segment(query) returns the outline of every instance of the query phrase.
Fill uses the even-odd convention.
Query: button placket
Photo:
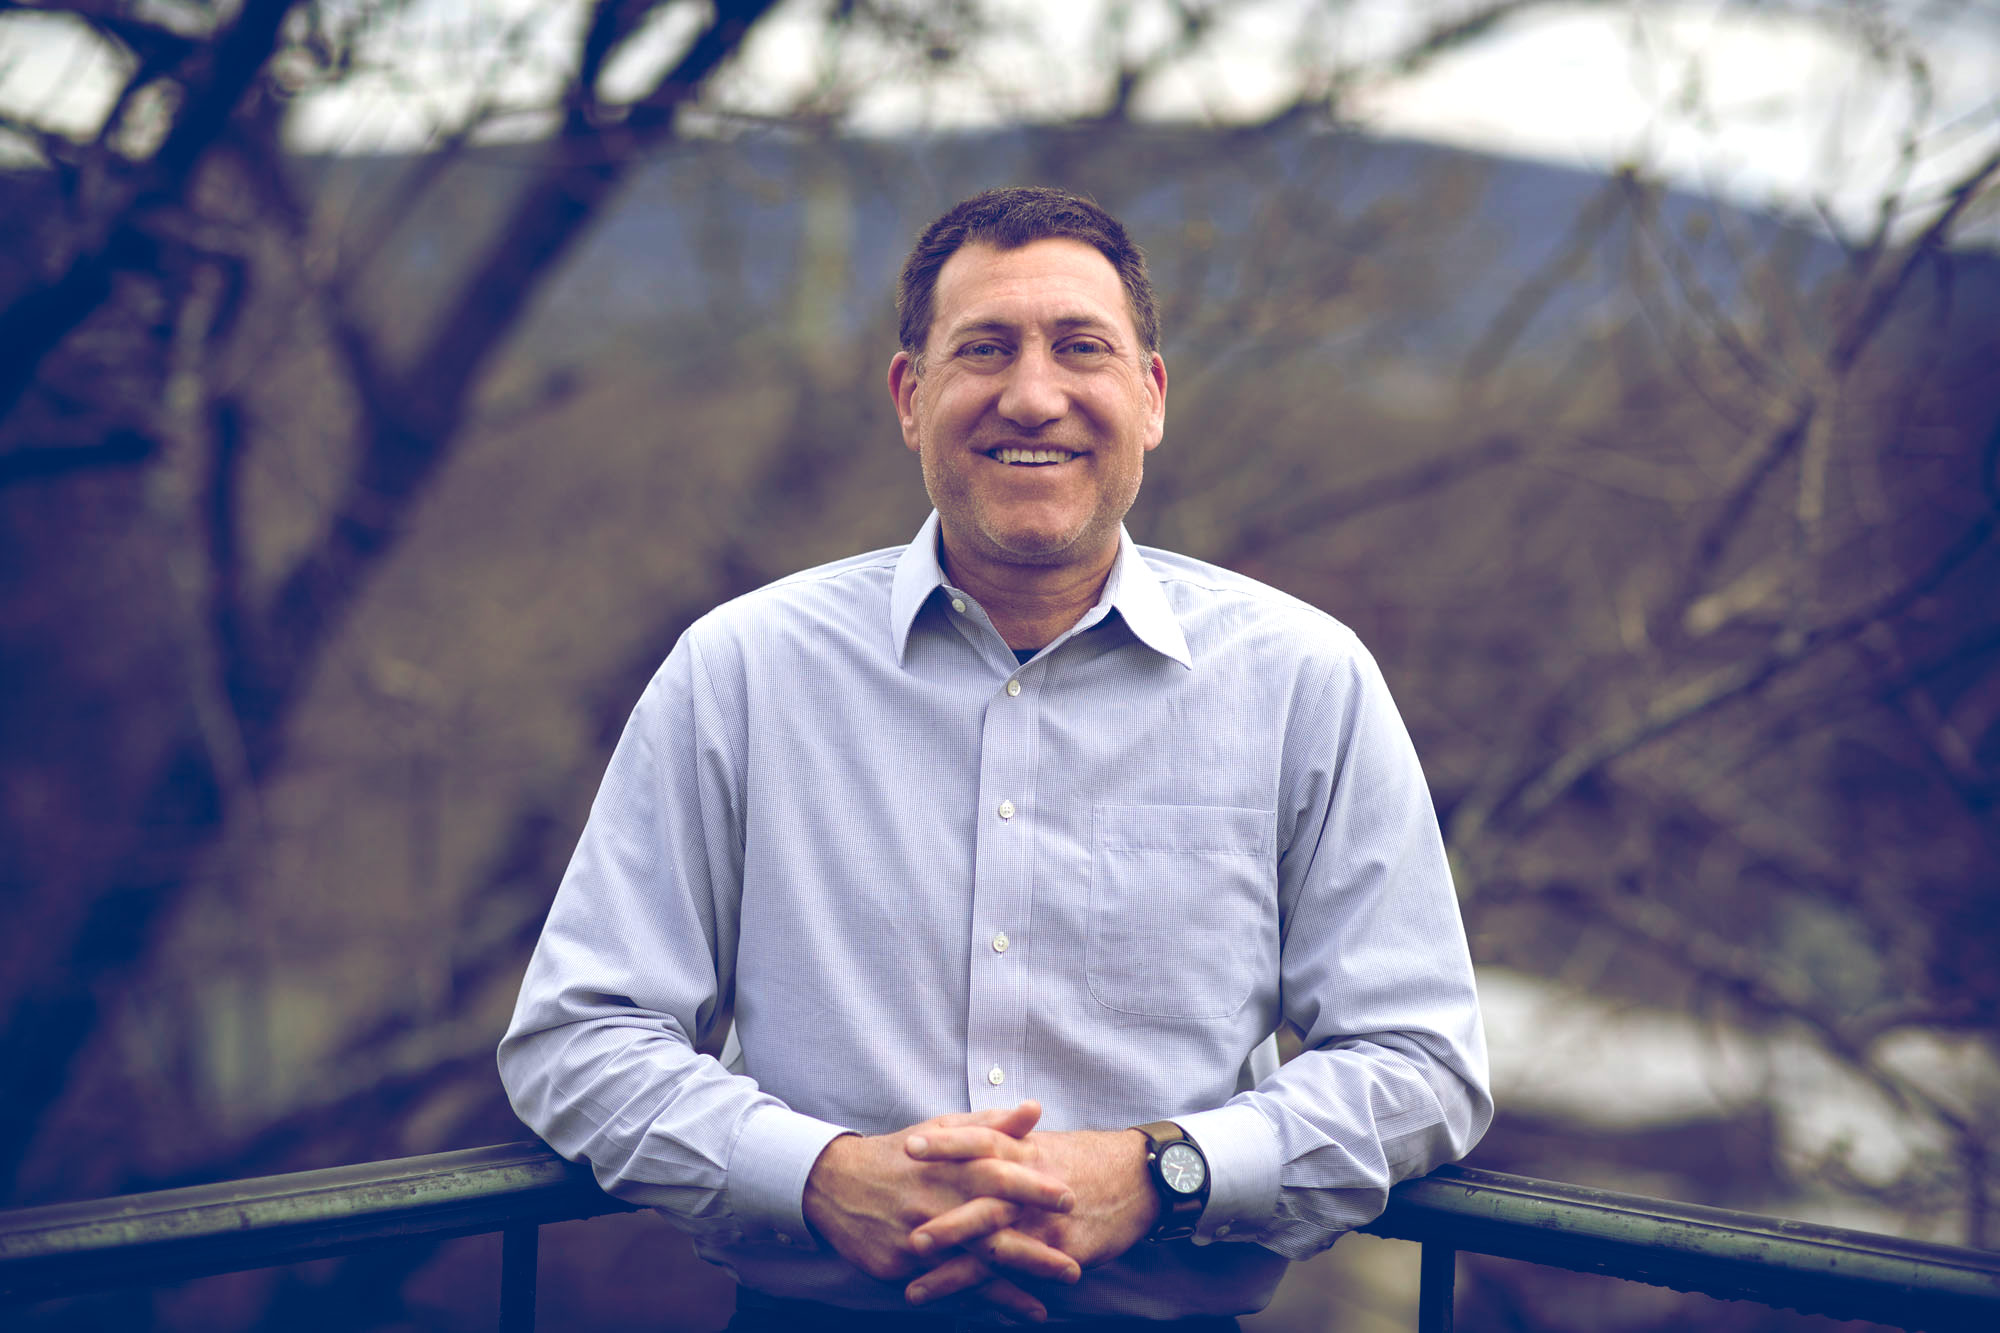
[[[1035,773],[1043,665],[1024,665],[1001,655],[997,631],[990,640],[981,637],[995,670],[986,687],[981,725],[979,799],[984,809],[977,837],[969,963],[971,972],[964,1061],[971,1110],[991,1109],[1034,1093],[1024,1053],[1029,1006],[1028,945],[1031,905],[1030,877],[1036,854],[1037,814]],[[978,607],[970,607],[965,626],[980,618]]]

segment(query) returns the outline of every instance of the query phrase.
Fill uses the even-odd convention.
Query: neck
[[[1116,541],[1099,558],[1079,564],[1024,566],[964,557],[947,539],[940,542],[940,555],[948,579],[979,602],[1011,650],[1039,649],[1075,625],[1097,603],[1117,554]]]

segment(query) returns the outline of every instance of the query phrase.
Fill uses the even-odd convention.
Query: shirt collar
[[[1192,662],[1185,636],[1157,578],[1121,524],[1118,553],[1097,607],[1119,611],[1134,636],[1153,650],[1191,669]],[[914,620],[934,590],[948,585],[938,555],[939,515],[934,510],[898,560],[892,585],[890,607],[891,627],[898,663],[903,663]]]

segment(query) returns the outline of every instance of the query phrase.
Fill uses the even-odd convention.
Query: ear
[[[1149,451],[1157,446],[1163,438],[1168,377],[1163,358],[1155,351],[1150,356],[1145,372],[1148,395],[1151,401],[1151,416],[1145,448]]]
[[[901,427],[906,447],[913,452],[919,451],[919,438],[914,402],[919,380],[912,358],[906,351],[898,351],[889,364],[887,378],[888,389]]]

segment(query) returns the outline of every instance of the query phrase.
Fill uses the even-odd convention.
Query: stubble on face
[[[1084,242],[1050,239],[1005,252],[979,243],[958,251],[938,275],[938,315],[920,365],[899,356],[890,377],[907,443],[921,458],[926,487],[941,516],[948,563],[978,562],[994,573],[1071,568],[1101,577],[1116,552],[1118,527],[1138,495],[1145,453],[1158,443],[1163,423],[1165,368],[1156,356],[1139,347],[1122,286],[1108,260]]]
[[[1058,466],[1086,471],[1094,476],[1095,507],[1065,523],[1058,512],[1039,522],[974,480],[968,464],[954,454],[952,444],[920,437],[918,449],[927,496],[943,518],[948,546],[995,564],[1043,569],[1101,562],[1115,549],[1117,530],[1137,498],[1142,480],[1142,462],[1136,456],[1127,467],[1099,451],[1084,452],[1072,461]],[[1022,447],[1090,450],[1088,440],[1017,434],[1007,440]]]

